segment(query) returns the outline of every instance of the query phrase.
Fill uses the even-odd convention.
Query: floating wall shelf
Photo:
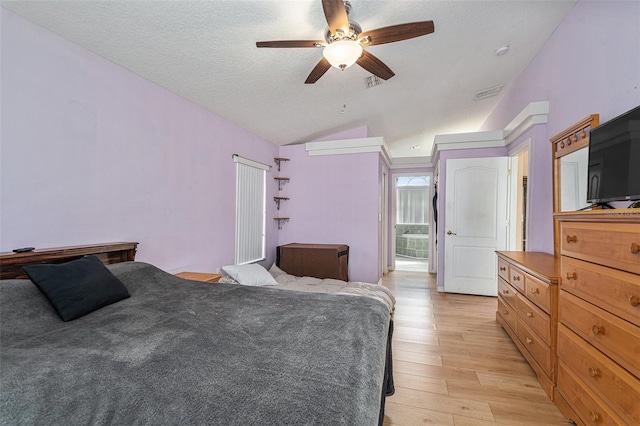
[[[286,177],[273,177],[278,183],[278,190],[282,191],[285,184],[289,182],[290,179]],[[277,210],[280,210],[281,204],[283,201],[287,201],[290,199],[288,197],[278,196],[274,196],[273,199],[277,206]],[[277,221],[279,230],[283,229],[283,224],[289,221],[289,217],[276,217],[273,219]],[[277,166],[278,171],[282,170],[281,169],[281,163],[290,160],[287,158],[277,157],[273,159]]]
[[[275,202],[277,206],[277,210],[280,210],[280,203],[283,201],[289,200],[289,198],[287,197],[281,197],[275,196],[277,197],[273,197]]]
[[[283,224],[288,222],[290,218],[286,217],[277,217],[273,219],[278,222],[278,229],[281,230],[283,226]]]
[[[274,179],[278,181],[278,185],[279,191],[282,191],[283,188],[286,183],[289,182],[290,179],[285,177],[274,177]]]
[[[277,170],[280,171],[281,169],[281,162],[285,162],[290,160],[287,158],[276,157],[275,159],[274,157],[274,162],[275,162],[277,166]]]

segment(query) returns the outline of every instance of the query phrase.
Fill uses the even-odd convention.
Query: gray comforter
[[[131,297],[70,322],[62,322],[36,287],[27,280],[6,280],[0,285],[0,423],[4,425],[38,424],[43,425],[76,425],[99,424],[132,425],[150,424],[159,425],[320,425],[325,424],[374,425],[378,423],[390,312],[383,303],[369,298],[330,295],[231,285],[216,285],[183,280],[144,263],[129,262],[110,266],[111,271],[128,287]]]

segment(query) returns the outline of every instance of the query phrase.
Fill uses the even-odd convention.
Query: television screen
[[[589,146],[588,187],[588,193],[587,202],[592,203],[601,203],[613,201],[636,200],[640,199],[640,106],[639,106],[591,130]]]

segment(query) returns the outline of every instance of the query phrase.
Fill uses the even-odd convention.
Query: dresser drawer
[[[526,323],[545,343],[546,345],[550,346],[551,344],[550,316],[532,303],[519,293],[516,299],[516,309],[522,321]]]
[[[506,303],[510,305],[512,309],[516,309],[516,304],[515,300],[517,292],[513,287],[503,280],[499,278],[498,281],[498,294],[503,298]]]
[[[498,312],[507,325],[511,328],[514,333],[516,332],[517,320],[517,316],[516,311],[503,300],[502,295],[498,295]]]
[[[628,424],[640,424],[640,379],[633,376],[606,357],[564,326],[560,325],[558,335],[558,356],[575,375],[582,378],[591,389],[608,403],[621,417],[625,418]]]
[[[638,362],[640,351],[640,328],[605,311],[567,292],[561,291],[559,307],[559,318],[561,323],[565,325],[637,377],[640,377],[640,362]]]
[[[568,256],[635,273],[640,274],[640,224],[614,223],[596,223],[562,222],[560,236],[561,254]]]
[[[498,276],[502,278],[506,281],[508,282],[509,280],[509,265],[507,262],[500,258],[498,258]]]
[[[558,371],[557,386],[558,390],[579,416],[586,425],[617,425],[623,425],[625,424],[599,397],[588,390],[588,387],[582,385],[578,378],[567,368],[562,360],[559,360]]]
[[[525,279],[525,292],[526,297],[547,313],[551,313],[552,299],[552,291],[558,287],[556,286],[550,286],[546,283],[528,274]]]
[[[517,326],[517,333],[518,337],[524,346],[535,359],[549,377],[552,375],[551,368],[551,352],[549,347],[523,322],[521,317],[519,315]]]
[[[516,267],[510,264],[509,273],[509,283],[515,288],[522,292],[526,291],[525,290],[525,273]]]
[[[562,288],[640,327],[640,276],[563,256],[561,263]]]

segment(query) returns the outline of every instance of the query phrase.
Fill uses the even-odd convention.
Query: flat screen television
[[[588,175],[588,189],[587,202],[595,204],[613,201],[623,201],[640,200],[640,106],[639,106],[591,130],[589,146]]]

